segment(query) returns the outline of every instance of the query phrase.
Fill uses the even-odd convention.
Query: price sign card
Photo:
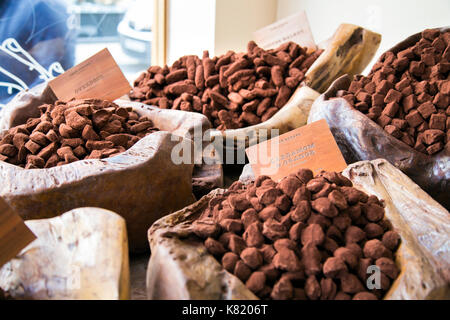
[[[316,174],[323,170],[339,172],[348,167],[325,120],[317,121],[251,147],[247,148],[246,152],[255,176],[264,175],[268,175],[277,182],[289,174],[297,171],[301,168],[309,168]]]
[[[24,248],[36,238],[34,234],[30,231],[23,221],[8,205],[4,200],[0,198],[0,267],[13,258]]]
[[[267,50],[276,48],[283,43],[291,41],[308,48],[315,49],[316,47],[307,17],[305,11],[302,11],[280,20],[253,33],[254,41],[261,47]]]
[[[48,83],[50,87],[59,100],[68,101],[74,98],[80,99],[87,98],[94,98],[112,101],[128,93],[131,89],[130,85],[107,48],[105,48],[98,53],[65,72],[53,80]]]

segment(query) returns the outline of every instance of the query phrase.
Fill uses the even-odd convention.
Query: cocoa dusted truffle
[[[302,169],[277,183],[266,176],[257,177],[254,183],[246,185],[236,181],[224,194],[212,198],[202,217],[192,224],[192,232],[203,240],[207,250],[220,261],[225,270],[235,275],[256,295],[263,299],[305,299],[370,300],[382,298],[399,273],[393,257],[401,239],[384,218],[383,202],[374,196],[369,196],[352,186],[352,182],[338,172],[322,172],[314,177],[310,170]],[[368,268],[373,265],[380,269],[381,289],[367,289]]]

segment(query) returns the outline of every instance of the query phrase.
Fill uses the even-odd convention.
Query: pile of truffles
[[[305,73],[322,52],[321,50],[308,53],[306,49],[292,42],[288,42],[273,50],[264,50],[251,41],[248,45],[247,53],[237,53],[230,51],[219,57],[210,58],[209,53],[205,51],[202,59],[193,55],[183,56],[170,67],[152,66],[135,80],[133,89],[129,98],[165,109],[169,108],[202,113],[208,117],[213,126],[220,130],[240,128],[264,122],[273,116],[289,99],[298,85],[305,77]]]
[[[345,99],[355,108],[383,127],[386,132],[422,153],[432,155],[442,150],[446,144],[450,147],[450,79],[450,31],[441,32],[437,29],[428,29],[422,32],[420,40],[410,47],[400,51],[396,54],[390,51],[384,53],[375,65],[368,76],[356,76],[348,89],[338,91],[337,96]]]
[[[208,207],[192,225],[192,232],[203,240],[207,250],[218,259],[226,270],[241,279],[250,290],[261,299],[381,299],[400,272],[394,262],[394,253],[401,239],[384,218],[383,204],[374,196],[369,196],[352,186],[352,182],[339,173],[323,172],[314,177],[310,170],[302,169],[295,174],[289,175],[278,183],[266,176],[259,176],[253,184],[245,185],[236,181],[227,192],[210,200]],[[371,274],[367,268],[374,265],[380,268],[380,289],[368,290],[366,280]]]
[[[0,160],[28,169],[47,168],[66,164],[83,159],[99,159],[113,156],[123,152],[132,146],[141,138],[156,131],[151,120],[145,116],[141,117],[129,107],[125,108],[108,101],[92,99],[85,99],[81,100],[73,100],[67,103],[59,101],[52,105],[46,104],[39,107],[41,118],[29,118],[25,124],[14,127],[3,133],[0,137]]]

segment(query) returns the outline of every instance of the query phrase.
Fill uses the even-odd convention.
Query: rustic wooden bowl
[[[98,208],[81,208],[72,210],[54,218],[48,219],[26,221],[26,224],[38,238],[22,250],[19,255],[0,268],[0,291],[4,290],[8,298],[17,299],[98,299],[103,300],[128,299],[130,295],[128,248],[127,233],[124,219],[118,215],[110,211]]]
[[[259,129],[266,129],[269,134],[266,138],[270,139],[270,129],[278,129],[280,135],[306,124],[309,111],[314,100],[318,97],[318,93],[324,92],[335,79],[345,74],[357,74],[363,71],[375,54],[381,41],[381,35],[356,25],[348,24],[341,24],[332,37],[324,51],[308,70],[303,81],[296,90],[288,102],[270,119],[259,124],[239,129],[219,130],[213,130],[211,134],[213,139],[221,138],[225,141],[225,145],[239,149],[256,144],[259,140]]]
[[[192,139],[194,132],[201,132],[202,134],[211,129],[211,125],[207,118],[200,114],[194,115],[186,115],[183,111],[175,110],[170,110],[162,111],[158,108],[149,106],[138,102],[131,102],[127,95],[115,101],[115,102],[121,105],[128,106],[133,106],[139,113],[139,109],[146,110],[146,114],[150,114],[160,130],[168,131],[174,134],[182,136],[188,139]],[[40,116],[38,107],[45,103],[54,103],[57,99],[50,88],[44,83],[34,87],[27,91],[18,93],[6,107],[0,110],[0,131],[25,123],[28,118]],[[199,198],[215,188],[223,186],[223,171],[221,163],[217,161],[210,161],[211,164],[204,163],[195,165],[193,171],[192,176],[193,192],[196,197]],[[214,149],[209,154],[205,154],[204,157],[210,159],[217,159]]]
[[[193,162],[176,164],[171,160],[171,154],[174,147],[182,141],[189,144],[194,144],[190,138],[197,129],[201,132],[211,127],[206,117],[200,114],[188,113],[176,110],[164,110],[139,103],[117,100],[118,105],[130,106],[140,115],[147,115],[161,131],[145,137],[125,152],[116,156],[99,160],[82,160],[67,165],[45,169],[26,170],[8,163],[0,161],[0,196],[25,219],[33,219],[50,218],[77,207],[91,206],[114,210],[126,219],[131,251],[149,250],[146,234],[152,223],[164,215],[178,210],[195,201],[192,191]],[[37,106],[44,100],[49,101],[45,89],[42,95],[29,92],[20,95],[2,110],[3,114],[2,122],[3,130],[12,125],[20,124],[31,116],[38,116]],[[222,181],[222,168],[220,164],[209,166],[209,172],[203,174],[217,185]],[[196,171],[203,172],[201,166]]]
[[[337,90],[347,88],[350,80],[346,75],[334,82],[328,91],[316,100],[312,107],[308,121],[309,123],[322,119],[326,120],[347,163],[352,163],[357,161],[384,158],[401,170],[445,207],[450,209],[450,171],[449,167],[450,159],[450,150],[445,149],[434,155],[430,156],[419,152],[385,132],[383,128],[363,114],[351,107],[345,99],[338,98],[327,101],[327,97],[333,96]]]
[[[308,123],[322,119],[326,120],[342,152],[347,163],[352,163],[357,161],[384,158],[401,170],[446,208],[450,210],[450,150],[445,148],[438,153],[430,156],[417,151],[406,144],[385,132],[383,128],[363,114],[351,107],[344,98],[328,99],[336,96],[336,92],[341,89],[348,89],[352,78],[347,74],[333,82],[329,89],[314,102],[309,115]],[[418,33],[409,37],[389,50],[395,53],[409,47],[419,39],[422,34]]]
[[[343,173],[352,180],[357,188],[383,199],[386,204],[386,217],[400,235],[402,242],[396,253],[396,261],[401,272],[384,299],[442,299],[450,297],[449,283],[450,279],[450,216],[448,212],[410,180],[407,176],[384,160],[358,162],[349,166]],[[158,220],[150,229],[148,235],[152,253],[147,272],[147,290],[149,299],[256,299],[255,295],[248,290],[242,282],[233,275],[227,272],[213,256],[209,254],[201,242],[196,240],[189,240],[185,237],[190,234],[190,226],[207,206],[209,201],[215,194],[225,192],[221,188],[212,192],[197,202],[177,212]]]
[[[259,124],[239,129],[230,129],[222,131],[214,129],[211,132],[211,142],[220,139],[226,149],[241,149],[257,143],[260,139],[259,134],[259,129],[265,129],[269,132],[267,138],[271,137],[270,133],[271,129],[279,129],[279,135],[306,124],[308,115],[313,101],[320,95],[316,91],[322,94],[335,79],[344,74],[356,74],[362,72],[373,57],[379,46],[381,39],[381,35],[356,25],[348,24],[341,24],[328,42],[325,50],[309,69],[305,75],[305,79],[299,86],[286,104],[270,119]]]

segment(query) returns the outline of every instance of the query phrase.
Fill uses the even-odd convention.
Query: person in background
[[[19,91],[15,88],[9,94],[8,87],[5,83],[16,83],[7,72],[21,79],[29,88],[44,81],[36,70],[29,70],[28,66],[15,59],[5,52],[3,43],[7,39],[12,38],[42,66],[47,70],[53,62],[59,62],[65,71],[74,65],[75,45],[75,32],[70,26],[70,17],[67,11],[65,0],[0,0],[0,106],[7,103]]]

